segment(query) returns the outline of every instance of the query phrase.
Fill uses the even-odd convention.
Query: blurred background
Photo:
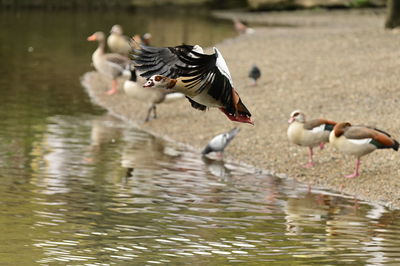
[[[183,0],[0,0],[0,234],[0,265],[136,265],[167,264],[224,265],[238,263],[257,265],[288,263],[292,265],[335,264],[381,265],[385,263],[400,263],[399,249],[400,245],[398,211],[391,211],[381,206],[357,201],[322,189],[308,192],[306,186],[247,166],[214,158],[202,158],[196,151],[159,139],[120,120],[93,104],[80,83],[81,76],[92,69],[91,58],[96,46],[85,39],[94,32],[103,31],[107,35],[114,24],[121,25],[126,36],[152,34],[151,46],[164,46],[188,43],[211,46],[237,35],[231,20],[221,20],[212,16],[212,10],[266,11],[331,8],[376,8],[380,11],[387,5],[385,0],[239,0],[235,1]]]

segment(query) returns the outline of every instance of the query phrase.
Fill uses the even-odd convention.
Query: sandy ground
[[[226,158],[247,163],[282,177],[291,177],[303,182],[353,195],[361,199],[382,203],[393,208],[400,208],[400,170],[399,165],[400,154],[391,150],[379,150],[362,158],[361,176],[353,179],[343,178],[354,171],[355,158],[342,155],[329,146],[322,151],[316,150],[315,158],[316,164],[311,170],[302,167],[307,161],[307,149],[289,143],[286,135],[288,115],[295,109],[303,110],[309,119],[321,117],[333,120],[372,125],[387,131],[400,141],[399,105],[400,87],[400,34],[383,29],[384,13],[375,11],[365,11],[357,13],[341,12],[310,12],[255,14],[222,14],[227,17],[242,16],[251,23],[261,23],[286,26],[266,27],[256,27],[256,33],[249,35],[243,35],[216,45],[222,53],[230,69],[235,85],[243,101],[253,115],[255,126],[230,122],[219,110],[214,109],[204,112],[193,109],[186,100],[158,106],[159,118],[146,123],[142,122],[146,112],[145,105],[125,96],[122,91],[112,96],[106,96],[104,83],[96,73],[89,73],[84,78],[84,83],[94,102],[145,130],[191,146],[200,151],[214,135],[227,131],[236,125],[242,130],[226,151]],[[247,77],[249,69],[254,62],[261,68],[262,78],[257,86],[252,87]]]

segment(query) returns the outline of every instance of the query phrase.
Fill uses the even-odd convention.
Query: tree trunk
[[[385,24],[385,28],[389,28],[390,29],[400,26],[400,0],[388,0],[387,3],[387,15]]]

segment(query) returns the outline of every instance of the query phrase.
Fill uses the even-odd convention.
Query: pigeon
[[[252,81],[254,87],[255,86],[257,85],[257,81],[261,76],[261,72],[259,68],[254,64],[251,69],[248,76]]]
[[[212,139],[211,140],[203,150],[202,153],[203,156],[207,155],[208,153],[215,152],[219,153],[222,157],[224,150],[241,129],[235,127],[231,130],[229,132],[220,134],[216,136]]]

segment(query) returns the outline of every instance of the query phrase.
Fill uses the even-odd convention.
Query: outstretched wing
[[[193,51],[186,54],[178,53],[179,59],[185,64],[177,66],[180,71],[180,76],[185,78],[182,79],[188,89],[196,88],[196,92],[201,94],[204,90],[215,99],[229,105],[232,103],[233,84],[230,73],[225,61],[217,48],[214,48],[214,54],[204,54]]]
[[[167,47],[161,48],[146,46],[141,45],[141,49],[135,51],[133,55],[133,59],[136,69],[140,71],[142,77],[148,78],[154,75],[161,75],[166,76],[171,78],[175,78],[179,77],[181,71],[179,67],[184,66],[184,63],[180,60],[180,56],[189,54],[192,50],[194,46],[188,45],[182,45],[174,47]]]

